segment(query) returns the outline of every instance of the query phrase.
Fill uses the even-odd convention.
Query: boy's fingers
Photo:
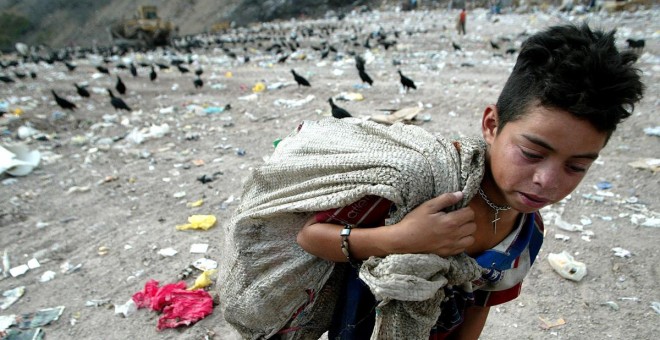
[[[461,201],[463,197],[463,193],[460,191],[452,193],[446,193],[434,198],[429,201],[430,205],[429,205],[433,212],[440,212],[448,207],[452,206]]]

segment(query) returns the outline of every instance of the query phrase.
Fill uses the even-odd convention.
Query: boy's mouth
[[[520,195],[524,204],[532,208],[539,209],[545,206],[550,203],[550,200],[537,196],[530,194],[519,192]]]

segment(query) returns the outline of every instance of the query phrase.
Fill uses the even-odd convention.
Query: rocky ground
[[[239,336],[225,323],[219,309],[191,327],[156,331],[157,313],[142,308],[126,317],[115,315],[114,306],[122,305],[150,279],[173,284],[183,270],[200,257],[222,262],[221,225],[231,214],[240,196],[242,180],[273,151],[272,141],[284,136],[302,120],[329,116],[328,98],[363,96],[363,100],[336,101],[359,118],[383,113],[379,109],[422,108],[415,121],[430,131],[450,137],[479,134],[479,119],[485,106],[494,102],[516,58],[503,50],[518,47],[525,35],[554,24],[587,20],[593,26],[617,30],[621,49],[626,38],[646,38],[646,47],[638,63],[647,86],[646,95],[631,118],[619,128],[582,184],[567,200],[544,211],[546,218],[546,241],[518,300],[493,308],[481,339],[657,338],[660,313],[658,289],[660,253],[658,177],[650,168],[635,168],[629,163],[659,156],[657,113],[660,71],[658,10],[630,13],[574,15],[547,13],[505,14],[490,20],[483,9],[469,12],[467,35],[459,37],[453,28],[457,11],[387,11],[351,14],[341,22],[334,19],[282,22],[274,31],[288,33],[297,27],[322,24],[339,27],[328,40],[339,50],[324,59],[310,46],[320,44],[316,37],[301,39],[302,47],[282,64],[275,55],[256,49],[224,44],[238,55],[235,60],[217,46],[193,49],[191,55],[175,52],[177,58],[194,61],[188,68],[203,67],[203,88],[193,88],[194,75],[175,69],[159,70],[155,82],[148,79],[149,67],[138,66],[137,78],[117,66],[125,62],[168,63],[175,57],[160,50],[144,54],[130,53],[107,64],[111,75],[99,73],[93,66],[102,58],[90,56],[72,61],[79,66],[70,73],[62,63],[20,64],[15,71],[36,73],[37,77],[0,85],[0,105],[8,112],[0,118],[2,146],[22,143],[41,153],[41,164],[23,178],[0,174],[0,252],[6,252],[10,268],[38,261],[25,274],[0,279],[0,292],[25,286],[24,296],[0,312],[3,317],[64,305],[60,318],[41,328],[49,339],[110,339],[233,339]],[[565,250],[587,265],[588,275],[578,283],[564,279],[549,266],[547,255]],[[386,50],[372,41],[372,49],[342,43],[354,33],[352,26],[360,27],[359,44],[372,31],[401,32],[396,45]],[[215,215],[218,225],[206,231],[174,229],[193,215]],[[121,97],[133,111],[114,111],[105,88],[114,88],[119,75],[129,90]],[[374,81],[373,86],[362,86],[349,50],[359,53],[367,60],[367,70]],[[79,106],[75,112],[64,111],[55,104],[51,89]],[[405,93],[399,83],[398,69],[416,82],[418,89]],[[299,88],[292,80],[291,68],[307,78],[313,86]],[[91,98],[77,96],[73,83],[87,83]],[[206,253],[190,253],[192,244],[209,244]],[[502,50],[492,50],[488,40],[500,42]],[[160,255],[169,247],[178,252],[172,256]],[[630,255],[615,254],[614,247],[629,251]],[[462,46],[462,52],[452,49],[452,41]],[[206,183],[198,180],[202,175],[213,180]],[[185,280],[191,285],[198,271]],[[13,77],[13,68],[1,72]]]

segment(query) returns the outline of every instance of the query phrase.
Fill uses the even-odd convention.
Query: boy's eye
[[[573,165],[569,165],[566,167],[568,167],[570,171],[578,173],[582,173],[586,172],[587,169],[585,167]]]
[[[541,155],[537,154],[526,151],[521,149],[521,152],[525,158],[537,160],[535,159],[541,159],[544,157]]]

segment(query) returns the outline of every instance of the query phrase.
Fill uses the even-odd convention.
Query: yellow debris
[[[187,206],[190,207],[199,207],[203,205],[204,201],[205,200],[201,199],[194,202],[191,202],[187,203]]]
[[[266,88],[265,84],[262,82],[258,82],[253,86],[252,91],[254,93],[258,93],[263,92]]]
[[[214,274],[217,270],[208,270],[206,271],[205,271],[197,277],[194,283],[191,287],[187,288],[188,291],[204,288],[210,286],[212,283],[210,276]]]
[[[189,224],[179,225],[176,226],[176,229],[179,230],[200,229],[207,230],[215,225],[216,221],[216,217],[212,215],[193,215],[188,218]]]

